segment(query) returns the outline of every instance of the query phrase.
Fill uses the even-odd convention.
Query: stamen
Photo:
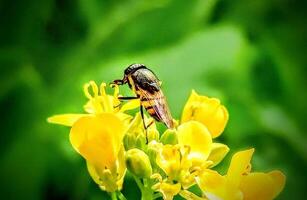
[[[160,174],[156,173],[152,174],[150,177],[151,179],[155,179],[159,181],[160,182],[162,182],[162,176]]]
[[[113,89],[114,87],[114,94],[113,95],[115,99],[118,98],[119,94],[119,86],[115,84],[114,83]]]
[[[85,95],[88,99],[92,99],[93,98],[91,94],[89,92],[89,88],[90,84],[89,83],[85,83],[87,84],[84,84],[83,89]]]
[[[97,97],[98,95],[98,88],[97,84],[93,81],[90,81],[90,84],[92,88],[93,94],[94,92],[94,97]]]
[[[100,86],[100,92],[101,96],[105,96],[106,94],[105,90],[106,86],[106,83],[102,82]]]

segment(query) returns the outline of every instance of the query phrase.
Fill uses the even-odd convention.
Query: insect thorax
[[[133,73],[137,70],[143,68],[147,69],[146,68],[146,66],[142,64],[132,64],[126,68],[124,72],[125,75],[128,75]]]

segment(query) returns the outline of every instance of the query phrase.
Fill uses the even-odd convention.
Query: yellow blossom
[[[193,89],[192,92],[184,108],[181,119],[181,123],[188,122],[186,121],[194,120],[198,121],[202,123],[207,127],[213,138],[218,137],[223,131],[227,123],[228,119],[228,112],[226,108],[222,105],[221,105],[219,100],[215,98],[210,98],[206,96],[202,96],[197,94]]]
[[[152,188],[153,190],[158,191],[162,193],[163,197],[164,200],[172,200],[175,195],[176,195],[181,191],[181,187],[180,183],[176,183],[168,182],[167,179],[162,180],[162,179],[161,175],[156,173],[157,174],[153,174],[151,178],[159,180],[157,181],[159,182],[152,186]]]
[[[114,85],[114,92],[113,96],[106,94],[106,84],[102,83],[99,88],[94,81],[90,81],[90,82],[85,84],[83,88],[85,96],[89,99],[84,106],[84,110],[89,114],[63,114],[51,116],[46,120],[50,123],[53,123],[67,126],[71,126],[80,118],[86,116],[91,116],[96,114],[105,113],[116,113],[120,118],[128,123],[131,119],[131,116],[123,113],[127,110],[133,109],[139,106],[140,104],[138,99],[130,101],[126,103],[120,108],[121,103],[118,99],[119,94],[119,90],[118,86]]]
[[[99,182],[101,186],[108,191],[114,191],[122,187],[120,186],[114,187],[125,171],[120,168],[124,168],[124,161],[120,161],[119,158],[124,159],[124,157],[119,155],[124,153],[121,150],[123,147],[122,141],[125,131],[124,123],[114,114],[110,113],[102,113],[98,115],[82,117],[73,124],[70,133],[70,141],[75,150],[87,160],[90,173],[94,177],[96,173],[103,182]],[[120,170],[121,174],[118,174]]]
[[[274,199],[282,190],[285,184],[285,176],[277,170],[266,173],[260,172],[251,172],[251,160],[254,149],[237,152],[232,158],[227,174],[223,176],[211,168],[221,162],[230,149],[225,144],[213,142],[213,138],[218,137],[224,130],[228,120],[228,112],[218,99],[199,95],[193,90],[184,108],[179,126],[174,129],[167,129],[161,137],[152,118],[145,115],[143,120],[139,111],[132,117],[124,112],[139,107],[141,102],[137,99],[123,104],[119,101],[119,87],[115,84],[113,96],[106,94],[106,84],[102,83],[99,88],[94,81],[84,84],[84,93],[88,100],[84,106],[85,113],[56,115],[49,118],[47,122],[70,126],[70,141],[73,147],[86,161],[89,174],[102,190],[118,195],[122,188],[127,168],[133,174],[142,194],[142,199],[153,199],[161,195],[166,200],[171,200],[177,195],[189,200],[267,200]],[[196,183],[203,193],[199,196],[188,190]],[[147,124],[152,124],[145,131],[143,121]]]
[[[207,128],[202,124],[196,121],[190,121],[182,124],[178,127],[177,138],[178,136],[178,144],[184,145],[190,147],[190,152],[188,156],[190,160],[197,162],[197,161],[201,162],[206,161],[209,155],[211,150],[212,140],[211,136]]]
[[[181,158],[182,156],[180,150],[180,146],[178,145],[166,145],[162,146],[160,143],[161,146],[158,153],[156,160],[157,163],[160,168],[166,173],[170,180],[177,180],[179,179],[180,171],[182,167],[182,164],[186,164],[181,162]]]
[[[162,143],[156,143],[158,153],[156,158],[156,162],[159,167],[164,171],[167,176],[168,177],[162,181],[172,185],[173,180],[177,184],[181,184],[182,188],[186,189],[190,187],[196,183],[195,179],[198,174],[199,173],[213,164],[213,162],[207,159],[211,155],[212,160],[219,162],[225,155],[228,151],[228,148],[229,147],[213,143],[215,148],[214,154],[211,154],[212,145],[212,140],[211,135],[205,125],[199,122],[195,121],[189,121],[184,123],[179,126],[177,131],[175,131],[178,139],[178,145],[169,145],[171,144],[162,145]],[[161,187],[158,191],[162,191]]]
[[[275,198],[282,190],[284,186],[285,182],[285,177],[281,172],[276,170],[268,173],[251,172],[251,166],[250,162],[254,149],[248,149],[250,150],[241,151],[235,154],[232,158],[227,174],[224,177],[215,171],[207,169],[203,171],[197,179],[199,185],[208,199],[215,199],[238,200],[255,200],[259,199],[264,200],[270,200]]]

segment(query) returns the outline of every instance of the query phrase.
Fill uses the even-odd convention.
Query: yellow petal
[[[250,162],[254,151],[253,147],[252,149],[241,151],[234,154],[231,161],[227,174],[227,179],[236,187],[238,187],[240,183],[242,175],[248,171],[246,170],[250,170]]]
[[[88,161],[101,169],[107,168],[110,169],[114,169],[117,156],[121,146],[124,133],[124,127],[123,123],[115,114],[107,113],[103,113],[96,116],[89,116],[80,118],[72,127],[70,134],[70,140],[72,145],[78,153],[79,153]]]
[[[171,145],[164,145],[158,154],[156,158],[156,162],[159,167],[168,175],[170,179],[176,179],[179,174],[181,165],[180,161],[181,157],[180,151],[177,146]]]
[[[216,190],[221,189],[224,187],[226,181],[225,177],[222,176],[217,172],[213,170],[205,169],[200,175],[197,180],[197,182],[202,191],[214,193],[220,193]]]
[[[86,164],[87,162],[87,168],[90,175],[96,184],[101,185],[102,185],[102,183],[98,173],[97,174],[97,170],[96,170],[94,165],[87,161]]]
[[[240,188],[243,193],[244,197],[244,200],[259,200],[257,199],[266,200],[270,200],[275,198],[280,192],[283,188],[285,183],[285,177],[281,172],[277,171],[272,171],[274,172],[266,173],[251,173],[242,177],[242,182],[241,180]]]
[[[120,112],[124,112],[128,110],[132,110],[133,109],[138,108],[140,107],[140,103],[139,99],[133,99],[135,100],[131,100],[126,103],[121,107]]]
[[[213,143],[212,146],[211,152],[208,158],[208,160],[212,161],[214,163],[209,167],[213,167],[220,163],[229,151],[229,149],[227,145],[219,143]]]
[[[132,134],[136,136],[137,136],[142,133],[144,132],[144,128],[142,118],[140,112],[138,112],[134,117],[132,121],[130,122],[127,132]]]
[[[72,126],[76,121],[82,117],[89,116],[89,114],[61,114],[59,115],[55,115],[48,118],[47,119],[48,122],[51,123],[58,124],[66,126]]]
[[[118,190],[121,190],[122,188],[125,176],[127,170],[125,162],[125,152],[124,147],[122,144],[118,155],[117,164],[117,170],[116,172],[117,176],[117,180],[116,185],[117,183]]]
[[[202,159],[200,160],[205,161],[210,153],[211,150],[212,140],[211,136],[207,128],[202,124],[196,121],[190,121],[180,125],[178,128],[178,144],[185,145],[189,146],[191,149],[189,156],[191,158]]]
[[[181,185],[179,183],[175,184],[173,184],[162,182],[160,186],[159,192],[160,191],[163,195],[163,199],[166,200],[172,200],[174,196],[178,194],[179,193],[181,189]]]
[[[239,200],[243,199],[243,197],[241,191],[237,188],[227,182],[227,178],[226,177],[221,175],[217,172],[213,170],[208,169],[204,169],[206,170],[203,170],[199,177],[197,178],[197,182],[199,186],[209,200],[218,200],[216,199],[223,200]]]
[[[197,94],[193,89],[192,92],[186,104],[185,105],[182,115],[181,122],[183,123],[191,120],[195,120],[200,122],[202,123],[207,127],[211,134],[213,138],[218,137],[223,131],[227,123],[229,116],[226,108],[222,105],[221,105],[219,100],[215,98],[210,98],[206,96],[201,96]]]
[[[282,172],[278,170],[275,170],[268,173],[272,179],[273,179],[275,188],[275,194],[274,198],[282,191],[285,185],[286,181],[286,177]]]
[[[179,195],[185,199],[192,200],[208,200],[208,199],[204,197],[200,197],[193,193],[187,190],[181,190],[179,194],[181,194]]]
[[[123,122],[125,127],[128,129],[129,126],[133,118],[132,116],[121,112],[116,112],[118,113],[115,113],[118,118]]]

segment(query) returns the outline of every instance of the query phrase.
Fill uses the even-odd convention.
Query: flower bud
[[[141,134],[139,134],[136,138],[136,147],[140,149],[145,149],[146,147],[146,139],[145,135]]]
[[[160,140],[164,145],[166,144],[170,144],[174,145],[178,143],[178,140],[176,130],[167,129],[163,134],[160,139]]]
[[[150,160],[152,167],[153,168],[158,168],[158,166],[156,162],[157,152],[156,148],[152,147],[152,143],[156,142],[157,141],[152,141],[151,144],[150,142],[146,151],[147,154]]]
[[[125,134],[123,141],[124,146],[126,150],[128,150],[134,148],[136,145],[136,139],[135,135],[127,133],[128,134]]]
[[[152,169],[149,158],[142,150],[135,148],[127,151],[125,157],[126,165],[129,171],[134,175],[140,178],[146,178],[150,177],[152,173]]]
[[[148,139],[148,142],[155,140],[158,141],[159,137],[159,133],[157,129],[153,128],[155,129],[150,129],[146,130],[148,131],[147,135]]]

